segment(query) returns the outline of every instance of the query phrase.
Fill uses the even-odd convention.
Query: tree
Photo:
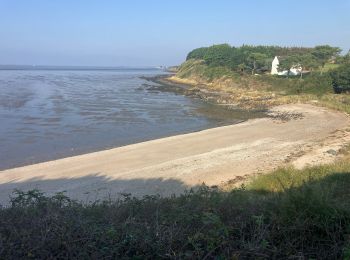
[[[208,49],[207,47],[201,47],[203,48],[198,48],[191,51],[187,56],[186,60],[193,59],[204,59],[204,57]]]
[[[296,56],[296,60],[297,64],[301,67],[301,72],[300,77],[301,79],[303,75],[303,71],[307,70],[311,71],[319,67],[319,63],[315,57],[311,54],[303,54],[305,55]]]
[[[230,66],[232,52],[232,48],[230,45],[226,44],[221,44],[219,45],[214,45],[208,48],[205,53],[204,58],[205,62],[209,65],[216,66]]]
[[[312,55],[318,60],[322,67],[323,68],[326,63],[332,58],[338,56],[341,51],[341,49],[337,47],[332,47],[328,45],[322,45],[320,46],[316,46],[312,52]]]
[[[299,63],[299,58],[295,55],[291,55],[286,57],[281,60],[280,61],[278,68],[279,71],[287,71],[287,77],[289,77],[291,68],[295,66]]]
[[[319,63],[317,59],[311,54],[309,53],[305,53],[307,54],[303,54],[299,55],[299,54],[289,56],[282,59],[279,66],[279,70],[283,71],[286,70],[288,71],[288,76],[287,74],[288,77],[290,73],[290,69],[294,67],[295,69],[296,67],[300,68],[300,78],[304,77],[303,76],[303,71],[307,70],[311,71],[319,67]]]
[[[343,64],[338,68],[330,72],[330,75],[332,79],[334,89],[336,93],[340,93],[344,91],[350,91],[350,65],[348,64]]]
[[[350,49],[347,54],[343,56],[338,57],[337,62],[337,63],[342,64],[350,64]]]
[[[239,47],[233,47],[227,44],[221,44],[208,47],[204,47],[195,49],[188,54],[187,59],[197,59],[204,60],[207,65],[212,66],[223,66],[242,73],[245,69],[249,70],[251,74],[255,74],[260,70],[265,70],[271,65],[266,62],[276,56],[287,57],[281,60],[280,70],[287,70],[289,76],[291,67],[298,65],[302,65],[303,69],[307,68],[307,69],[312,70],[321,66],[323,67],[329,59],[339,56],[340,48],[327,45],[317,46],[315,48],[293,47],[265,46],[259,46],[243,45]],[[349,56],[350,55],[342,57],[342,61],[347,61]],[[339,58],[338,63],[343,63]]]
[[[265,62],[268,57],[265,54],[261,53],[250,53],[248,57],[246,63],[247,61],[247,68],[248,66],[251,70],[251,74],[254,75],[257,68],[261,68],[261,67],[265,66]]]

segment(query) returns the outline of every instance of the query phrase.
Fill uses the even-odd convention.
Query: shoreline
[[[332,111],[324,108],[308,105],[299,104],[278,106],[272,110],[271,117],[249,120],[238,124],[218,127],[191,133],[178,135],[76,156],[7,170],[0,171],[0,204],[8,204],[8,197],[15,188],[25,190],[37,188],[48,194],[65,191],[69,197],[87,202],[89,196],[99,199],[117,197],[124,193],[130,193],[134,196],[155,195],[168,196],[181,193],[185,190],[197,187],[204,182],[208,185],[221,186],[233,180],[239,180],[286,165],[293,165],[297,167],[304,167],[308,163],[315,164],[332,162],[341,156],[339,152],[350,140],[349,126],[350,120],[344,113]],[[286,113],[290,117],[283,117]]]
[[[266,112],[271,108],[278,105],[282,105],[285,103],[277,101],[275,94],[267,93],[251,93],[247,95],[243,94],[242,90],[237,93],[233,93],[232,90],[238,90],[236,89],[226,89],[224,82],[222,86],[217,82],[210,83],[202,81],[202,82],[192,79],[186,79],[180,78],[174,74],[168,75],[159,75],[152,77],[143,77],[147,80],[161,85],[160,89],[165,89],[163,90],[181,94],[193,98],[198,98],[204,102],[222,107],[228,110],[240,110],[256,112]]]
[[[2,157],[0,165],[0,170],[4,170],[77,155],[99,151],[164,137],[198,131],[214,127],[236,123],[247,119],[245,115],[237,117],[216,106],[205,103],[199,100],[195,100],[171,93],[160,93],[161,91],[149,89],[157,85],[138,79],[142,74],[137,74],[137,83],[135,87],[136,97],[148,96],[148,100],[153,99],[160,104],[151,105],[150,111],[144,105],[142,110],[131,112],[119,108],[124,105],[112,104],[95,104],[91,111],[81,105],[75,109],[67,109],[68,113],[57,108],[52,115],[47,111],[39,117],[23,116],[18,119],[16,125],[5,126],[5,129],[19,128],[18,132],[7,130],[3,136],[4,144],[0,153]],[[53,95],[46,101],[53,105],[64,101],[63,97]],[[97,127],[98,123],[105,123],[101,120],[110,121],[104,125],[111,130],[104,131],[103,127]],[[77,117],[78,123],[72,123],[65,119],[71,116]],[[149,128],[145,131],[132,130],[133,126]],[[168,105],[166,101],[176,99],[175,105]],[[9,115],[16,118],[16,113],[9,110]],[[47,135],[41,136],[35,132],[43,131]],[[132,111],[135,106],[131,105],[127,108]],[[32,100],[40,100],[33,94]],[[30,106],[25,114],[31,114]],[[81,124],[92,129],[81,128]],[[76,136],[77,142],[72,138],[67,136]],[[131,127],[131,131],[126,131],[127,127]],[[176,110],[170,111],[176,107],[181,111]],[[132,120],[138,120],[136,125]],[[49,121],[52,117],[56,121]],[[116,123],[119,119],[123,123]],[[123,122],[129,125],[124,127]],[[110,137],[104,138],[105,134]],[[34,131],[32,135],[29,131]],[[132,98],[129,102],[133,102]]]
[[[159,84],[161,86],[155,88],[159,90],[172,92],[178,94],[184,95],[193,98],[197,98],[207,103],[218,106],[225,105],[226,108],[230,109],[245,110],[250,110],[246,108],[238,108],[237,104],[231,103],[231,104],[227,102],[222,100],[223,97],[227,97],[227,93],[225,93],[218,91],[208,91],[207,88],[204,88],[205,84],[201,84],[197,82],[189,80],[182,80],[174,74],[169,75],[159,75],[151,77],[143,77],[143,79]],[[267,111],[267,108],[262,110]],[[252,109],[253,111],[256,109]]]

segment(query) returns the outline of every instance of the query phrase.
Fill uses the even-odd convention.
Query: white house
[[[274,75],[286,76],[288,75],[288,71],[287,70],[281,71],[279,73],[278,68],[279,64],[279,60],[277,56],[275,56],[274,60],[272,62],[271,74]],[[292,67],[289,72],[289,75],[293,76],[300,75],[302,72],[302,67],[296,65]]]

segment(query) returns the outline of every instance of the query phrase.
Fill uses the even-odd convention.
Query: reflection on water
[[[228,120],[233,121],[240,116],[229,116],[214,112],[205,104],[200,101],[171,93],[155,91],[147,91],[145,80],[138,78],[143,75],[149,75],[162,73],[158,70],[124,70],[68,71],[42,70],[0,71],[0,169],[2,169],[89,152],[170,135],[198,130],[218,125]]]

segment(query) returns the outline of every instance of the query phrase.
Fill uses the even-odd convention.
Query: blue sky
[[[320,44],[330,44],[346,50],[350,49],[350,0],[295,0],[291,1],[269,0],[185,0],[170,1],[164,0],[98,0],[0,0],[0,64],[72,65],[120,66],[169,65],[181,63],[185,58],[187,53],[194,48],[220,43],[228,43],[232,45],[253,44],[293,46],[312,46]]]

